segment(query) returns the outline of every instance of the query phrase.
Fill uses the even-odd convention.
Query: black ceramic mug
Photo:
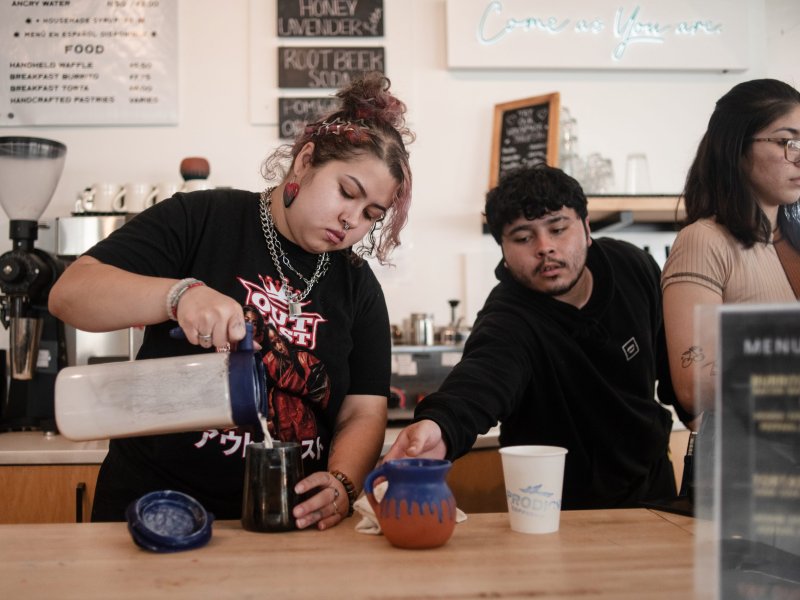
[[[260,532],[278,532],[296,529],[295,520],[292,514],[293,508],[304,499],[294,491],[295,485],[304,477],[301,456],[301,446],[294,442],[274,442],[272,448],[268,448],[262,443],[251,443],[246,447],[242,516],[242,525],[245,530]]]

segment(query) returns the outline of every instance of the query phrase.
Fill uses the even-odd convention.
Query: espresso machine
[[[8,365],[8,373],[3,373],[1,389],[0,431],[21,430],[55,431],[54,402],[54,384],[59,370],[68,365],[63,323],[51,315],[47,308],[49,291],[66,266],[59,258],[33,246],[38,237],[38,221],[51,199],[63,170],[67,147],[58,141],[31,137],[0,137],[0,204],[9,218],[12,249],[0,256],[0,314],[4,328],[9,330],[8,360],[0,362],[2,366]]]

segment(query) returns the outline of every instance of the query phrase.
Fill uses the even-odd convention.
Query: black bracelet
[[[347,517],[352,516],[354,512],[354,505],[357,495],[355,487],[348,477],[343,472],[336,470],[334,470],[329,473],[336,478],[344,487],[348,497],[349,507]]]

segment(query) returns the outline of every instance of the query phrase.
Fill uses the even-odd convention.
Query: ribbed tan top
[[[778,231],[775,232],[773,240],[776,252],[784,269],[790,284],[796,297],[800,300],[800,252],[787,240]]]
[[[683,228],[676,238],[664,267],[662,275],[662,289],[675,282],[694,282],[720,294],[723,303],[762,302],[792,302],[797,300],[772,243],[758,243],[746,250],[723,226],[710,219],[702,219]]]

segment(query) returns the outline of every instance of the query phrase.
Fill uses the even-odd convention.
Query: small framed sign
[[[504,175],[517,168],[543,163],[553,166],[558,164],[558,120],[560,109],[560,97],[558,92],[495,105],[490,171],[490,188],[493,188]]]

